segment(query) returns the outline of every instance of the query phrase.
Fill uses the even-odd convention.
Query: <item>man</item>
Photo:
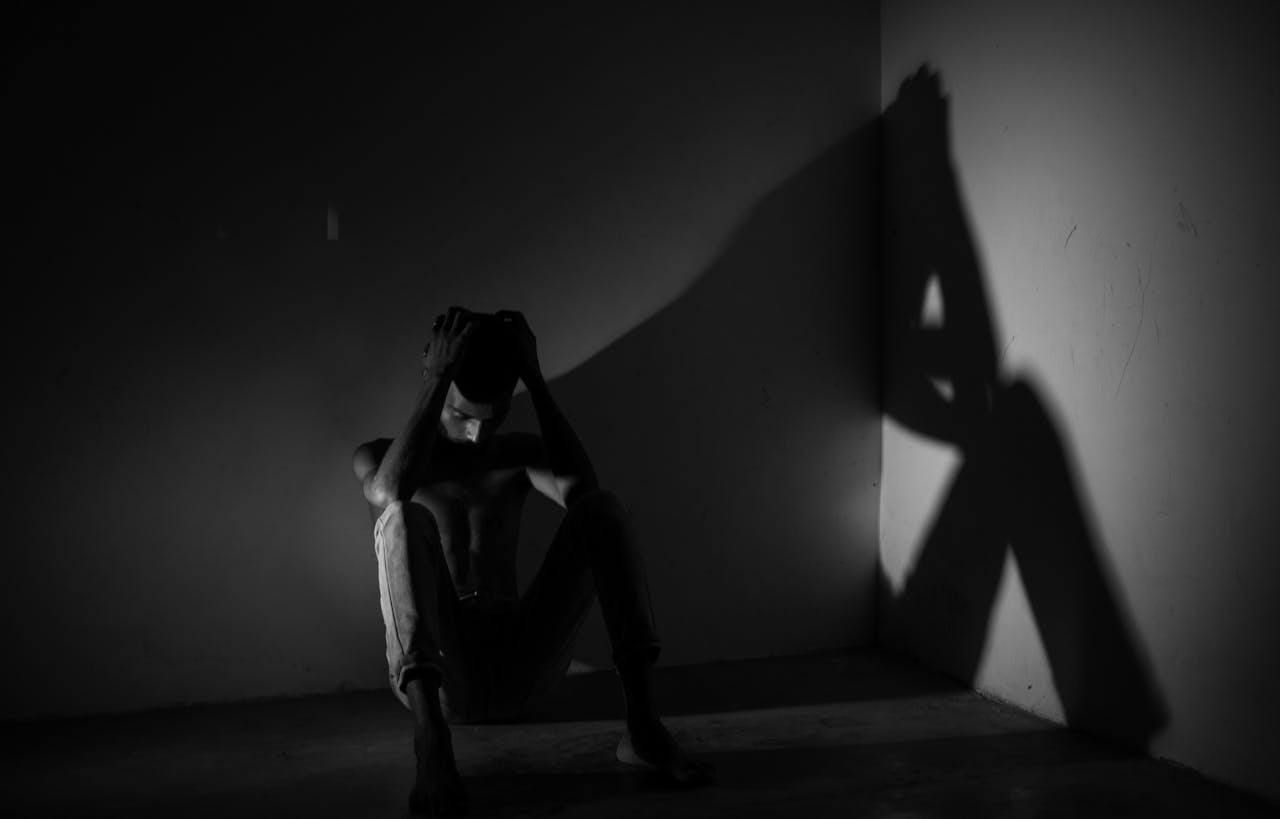
[[[658,718],[651,697],[651,670],[659,651],[644,570],[629,520],[616,496],[600,488],[588,456],[550,394],[537,358],[535,338],[521,313],[509,311],[484,316],[455,306],[437,319],[422,361],[422,386],[413,410],[399,437],[368,442],[356,449],[353,465],[373,517],[389,674],[394,693],[414,714],[417,780],[409,799],[412,808],[440,816],[465,813],[466,797],[453,754],[448,723],[498,720],[515,716],[550,691],[567,670],[576,633],[598,595],[626,704],[626,728],[616,752],[619,761],[655,767],[674,783],[693,785],[711,781],[712,766],[688,759]],[[516,552],[521,509],[531,487],[567,510],[539,572],[522,597],[516,590]],[[526,384],[542,434],[496,434],[508,411],[517,378]]]

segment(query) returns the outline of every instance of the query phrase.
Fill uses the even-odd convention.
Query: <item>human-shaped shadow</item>
[[[950,157],[949,109],[937,74],[925,66],[905,81],[884,114],[885,294],[885,412],[904,428],[957,447],[962,460],[902,591],[886,602],[887,640],[968,683],[974,683],[1008,547],[1012,550],[1069,725],[1143,748],[1167,720],[1166,705],[1098,547],[1056,425],[1037,388],[1027,377],[1002,373],[984,283]],[[924,304],[931,288],[941,299],[941,316],[924,321]]]

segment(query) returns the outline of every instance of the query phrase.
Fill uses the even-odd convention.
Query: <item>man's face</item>
[[[464,445],[481,445],[489,439],[505,419],[510,407],[510,400],[493,403],[476,403],[469,400],[460,392],[455,384],[451,384],[440,417],[440,432],[451,442]]]

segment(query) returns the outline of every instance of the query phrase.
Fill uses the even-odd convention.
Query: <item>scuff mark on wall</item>
[[[1198,239],[1198,224],[1194,221],[1186,207],[1182,202],[1179,202],[1180,215],[1177,224],[1178,228],[1185,233],[1189,233]]]
[[[1143,283],[1139,273],[1139,282],[1141,286],[1140,317],[1138,326],[1119,380],[1117,384],[1115,396],[1118,397],[1126,373],[1128,369],[1141,334],[1145,317],[1145,297],[1147,289],[1150,285],[1151,277],[1152,260],[1149,252],[1148,272],[1147,281]]]

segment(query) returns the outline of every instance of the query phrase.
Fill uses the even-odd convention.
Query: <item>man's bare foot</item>
[[[433,729],[428,736],[415,738],[415,753],[417,757],[417,778],[410,795],[410,811],[428,816],[462,816],[467,814],[467,795],[457,768],[451,741],[451,736],[446,725]]]
[[[694,761],[687,756],[660,720],[655,718],[634,721],[628,720],[627,728],[617,748],[616,757],[623,763],[654,768],[674,784],[691,787],[706,785],[714,782],[715,768],[708,762]]]

